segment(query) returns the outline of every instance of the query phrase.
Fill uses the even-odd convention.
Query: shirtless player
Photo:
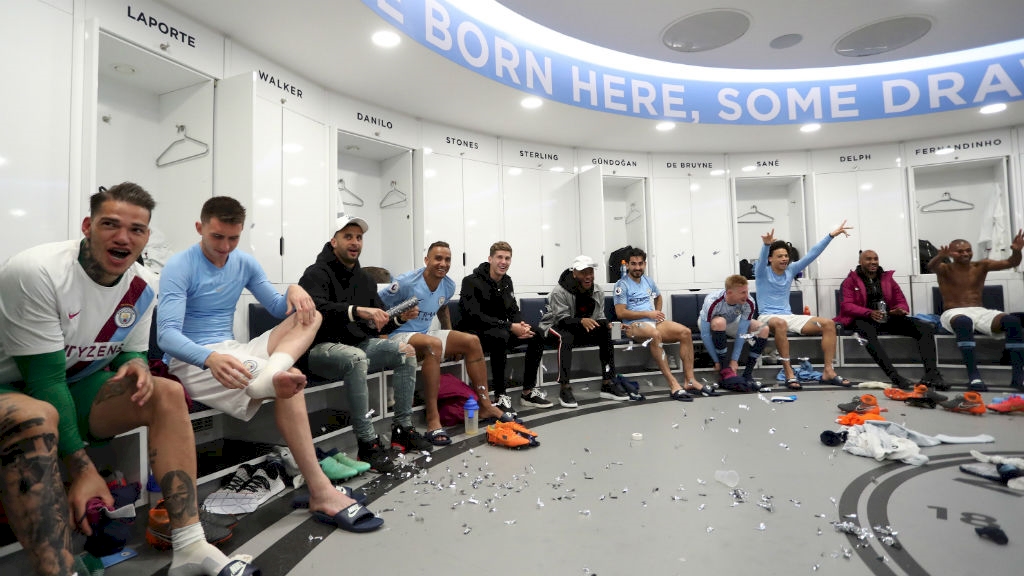
[[[1011,243],[1012,255],[1006,260],[983,259],[972,263],[973,251],[970,243],[962,239],[953,240],[948,246],[942,246],[936,256],[928,264],[928,269],[936,274],[945,309],[940,318],[941,326],[954,333],[968,372],[968,389],[972,391],[987,391],[987,387],[981,378],[975,356],[974,331],[989,335],[1006,332],[1005,346],[1010,356],[1012,367],[1011,386],[1018,389],[1024,388],[1024,339],[1020,318],[1015,315],[982,307],[982,291],[988,272],[1014,268],[1021,263],[1024,244],[1024,231],[1019,230]]]

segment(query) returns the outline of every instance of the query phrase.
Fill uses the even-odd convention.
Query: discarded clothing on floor
[[[908,439],[923,447],[935,446],[943,443],[952,444],[983,443],[990,443],[995,441],[995,438],[989,435],[983,434],[971,437],[952,436],[941,434],[931,436],[915,431],[895,422],[871,420],[864,423],[882,428],[891,435]]]
[[[820,381],[822,373],[814,370],[813,366],[809,360],[803,360],[799,366],[794,369],[794,372],[797,378],[802,382]],[[775,379],[780,382],[786,382],[786,377],[784,368],[781,368]]]
[[[891,435],[880,427],[867,425],[857,425],[849,428],[847,440],[844,445],[843,450],[855,455],[873,458],[878,461],[887,460],[898,460],[915,466],[926,464],[929,460],[927,456],[921,453],[921,447],[909,439]]]

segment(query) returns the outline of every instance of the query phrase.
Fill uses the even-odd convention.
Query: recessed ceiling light
[[[920,16],[902,16],[892,18],[864,26],[845,35],[836,44],[834,49],[837,55],[848,57],[863,57],[888,52],[910,44],[921,38],[930,31],[932,24],[928,18]]]
[[[946,155],[950,154],[954,152],[954,149],[951,147],[946,147],[941,149],[940,149],[935,152],[936,155]]]
[[[656,130],[664,132],[673,130],[676,126],[675,122],[667,121],[663,121],[665,122],[660,122],[655,126]]]
[[[372,39],[373,43],[380,47],[389,48],[396,46],[400,43],[401,37],[396,33],[389,30],[383,30],[377,32],[372,35]]]
[[[743,166],[741,170],[744,172],[751,172],[755,170],[756,170],[756,166],[752,165],[745,165],[747,166]]]
[[[819,131],[822,127],[820,123],[808,123],[801,126],[800,129],[801,132],[808,133]]]
[[[708,51],[728,44],[743,36],[750,27],[750,18],[745,13],[728,9],[716,9],[684,17],[670,24],[662,34],[662,41],[669,48],[676,51],[687,53]]]
[[[521,174],[522,173],[522,169],[517,167],[513,167],[508,169],[508,174],[512,176],[517,176]]]
[[[118,72],[125,75],[131,75],[136,73],[136,68],[130,65],[126,64],[114,64],[113,67],[114,71]]]
[[[711,176],[720,176],[725,174],[725,170],[723,169],[714,169],[716,170],[711,170],[709,174]]]
[[[538,97],[530,96],[523,99],[520,104],[523,108],[530,109],[535,109],[541,107],[544,101]]]
[[[779,36],[770,41],[769,46],[774,49],[783,49],[791,47],[801,42],[804,37],[800,34],[793,33]]]
[[[992,114],[1004,111],[1007,109],[1007,104],[1003,103],[997,103],[993,104],[987,105],[979,109],[979,112],[983,114]]]

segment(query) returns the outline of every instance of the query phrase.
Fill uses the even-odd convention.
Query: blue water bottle
[[[479,426],[478,417],[479,405],[475,397],[471,397],[465,402],[464,409],[465,429],[466,435],[476,435],[479,431]]]
[[[625,279],[628,275],[628,269],[627,265],[626,260],[621,260],[620,267],[620,277]]]

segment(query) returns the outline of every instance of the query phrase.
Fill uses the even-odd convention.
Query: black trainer
[[[391,448],[397,450],[403,454],[411,450],[416,452],[431,451],[433,446],[426,438],[412,427],[404,427],[399,424],[393,423],[391,431]]]
[[[631,398],[628,393],[620,383],[614,380],[604,380],[601,387],[600,398],[621,401],[627,401]]]
[[[385,448],[381,442],[379,435],[372,441],[367,442],[362,440],[357,439],[358,445],[357,459],[369,463],[373,471],[384,474],[392,472],[397,469],[397,464],[393,458],[390,450]]]
[[[914,388],[914,384],[908,379],[898,374],[896,374],[892,379],[893,385],[898,388],[902,390],[910,390]]]
[[[553,406],[552,402],[546,400],[546,393],[545,393],[536,387],[522,392],[520,399],[521,406],[530,406],[540,408],[549,408]]]
[[[577,408],[578,404],[575,398],[571,387],[565,386],[566,387],[561,387],[559,395],[559,401],[561,406],[569,408]]]
[[[926,374],[925,378],[921,380],[921,383],[929,387],[939,391],[947,391],[951,389],[951,386],[945,382],[941,374],[937,373],[933,374]]]

